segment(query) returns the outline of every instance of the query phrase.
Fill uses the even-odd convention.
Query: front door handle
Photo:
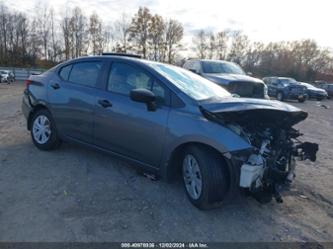
[[[101,100],[98,100],[98,104],[103,107],[105,108],[113,106],[111,105],[113,104],[109,101],[105,99]]]
[[[56,90],[60,88],[60,85],[57,83],[53,83],[52,82],[51,87]]]

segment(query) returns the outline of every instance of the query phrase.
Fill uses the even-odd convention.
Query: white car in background
[[[15,77],[14,73],[8,70],[0,70],[0,83],[7,82],[8,84],[13,82],[15,81]]]

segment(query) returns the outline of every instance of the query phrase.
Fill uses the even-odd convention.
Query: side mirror
[[[131,100],[138,102],[145,103],[147,106],[148,111],[155,111],[156,109],[156,102],[155,104],[156,97],[154,93],[149,90],[141,88],[137,88],[139,89],[135,89],[131,90],[130,95]]]
[[[253,76],[253,73],[251,72],[247,72],[247,75],[252,76]]]

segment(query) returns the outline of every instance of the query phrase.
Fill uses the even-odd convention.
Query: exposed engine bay
[[[283,187],[290,184],[295,177],[296,160],[307,160],[316,161],[316,154],[319,148],[318,144],[307,142],[301,142],[298,138],[303,135],[292,126],[306,118],[308,114],[302,111],[292,112],[279,110],[265,109],[253,109],[251,110],[246,110],[219,112],[202,111],[206,118],[219,123],[236,133],[248,142],[253,148],[251,152],[246,154],[237,156],[237,160],[241,162],[239,186],[245,190],[262,203],[269,202],[274,197],[278,203],[283,201],[280,192]]]

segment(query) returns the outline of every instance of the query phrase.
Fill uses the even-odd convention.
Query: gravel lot
[[[72,144],[63,144],[59,151],[43,152],[34,147],[26,127],[25,120],[20,110],[23,83],[15,83],[11,85],[0,84],[0,241],[120,241],[333,241],[333,101],[328,100],[320,102],[308,101],[303,104],[292,102],[310,113],[310,117],[299,126],[307,140],[321,144],[317,162],[300,162],[298,166],[297,177],[291,192],[285,194],[283,204],[273,203],[262,205],[251,198],[242,198],[218,209],[203,212],[196,209],[188,202],[181,184],[168,184],[162,181],[152,181],[137,174],[135,169],[126,163],[103,153]],[[318,104],[324,104],[331,107],[326,109]]]

